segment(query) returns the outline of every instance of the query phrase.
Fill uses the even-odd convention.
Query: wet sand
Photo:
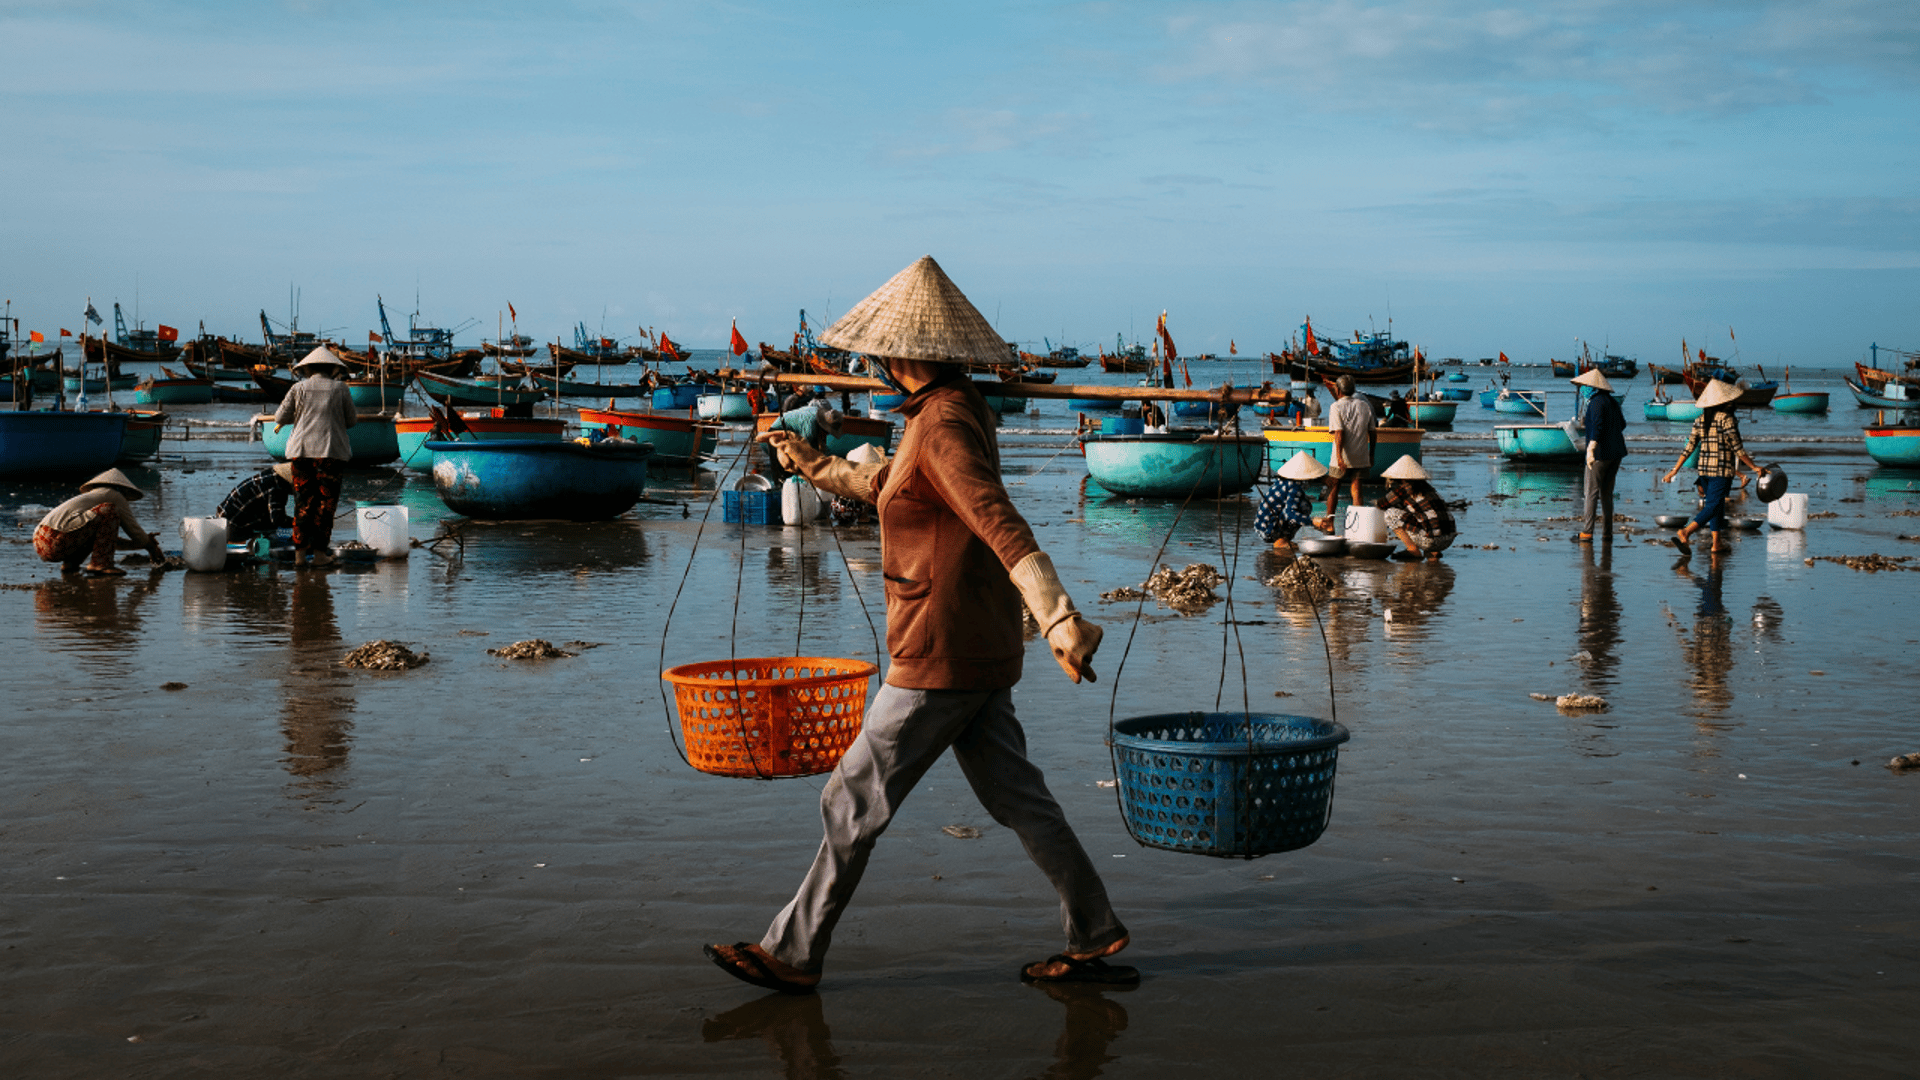
[[[1056,902],[1013,838],[985,817],[950,761],[935,768],[886,837],[839,935],[820,997],[780,999],[728,979],[699,956],[700,942],[756,939],[812,858],[820,778],[763,783],[694,774],[675,755],[655,678],[666,611],[692,553],[694,567],[667,634],[667,662],[792,652],[803,595],[802,653],[872,655],[861,598],[879,619],[877,545],[870,531],[786,530],[728,527],[658,505],[602,526],[470,525],[460,559],[432,555],[323,575],[260,571],[63,582],[34,559],[20,506],[57,501],[59,488],[0,484],[0,632],[10,657],[0,827],[0,1058],[13,1076],[1183,1076],[1210,1069],[1262,1076],[1910,1076],[1913,1070],[1920,778],[1880,767],[1920,743],[1911,694],[1919,573],[1864,574],[1808,556],[1920,553],[1920,484],[1839,445],[1783,459],[1815,509],[1841,513],[1798,533],[1737,534],[1733,554],[1676,567],[1672,551],[1629,536],[1588,552],[1567,543],[1577,472],[1504,466],[1483,446],[1436,443],[1428,463],[1448,497],[1470,499],[1459,549],[1438,565],[1328,563],[1343,585],[1321,635],[1310,612],[1256,581],[1279,567],[1251,538],[1251,502],[1194,503],[1164,561],[1229,564],[1241,529],[1234,597],[1251,707],[1327,716],[1327,651],[1346,744],[1329,832],[1310,849],[1241,863],[1139,848],[1120,824],[1103,737],[1132,605],[1101,605],[1098,592],[1140,581],[1177,508],[1087,497],[1057,419],[1019,420],[1006,433],[1010,485],[1081,605],[1109,630],[1095,687],[1072,687],[1035,642],[1016,699],[1033,747],[1131,929],[1144,984],[1129,993],[1021,986],[1016,967],[1058,949]],[[1149,604],[1118,682],[1118,716],[1213,706],[1226,652],[1225,707],[1241,702],[1240,657],[1219,610],[1187,619]],[[205,513],[259,458],[257,445],[173,442],[138,511],[171,539],[180,516]],[[1641,519],[1688,508],[1687,486],[1655,487],[1672,454],[1644,452],[1622,474],[1620,512]],[[347,498],[405,500],[424,539],[444,515],[426,480],[379,472],[349,478]],[[347,671],[338,656],[378,637],[429,649],[432,663],[406,674]],[[568,660],[505,662],[484,651],[528,637],[603,643]],[[1569,716],[1528,693],[1604,695],[1609,711]],[[659,498],[703,495],[681,475],[660,478]],[[947,823],[981,828],[977,841],[943,835]]]

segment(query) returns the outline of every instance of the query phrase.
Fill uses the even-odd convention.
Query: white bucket
[[[223,571],[227,558],[227,520],[220,517],[190,517],[182,519],[180,532],[183,542],[183,558],[190,570],[203,572]]]
[[[819,516],[821,502],[812,485],[797,477],[789,477],[783,484],[781,490],[782,517],[784,524],[791,526],[805,524],[814,520]]]
[[[411,547],[408,508],[400,505],[363,505],[357,511],[357,531],[359,540],[377,552],[381,558],[395,558],[408,556]]]
[[[1384,512],[1376,507],[1351,506],[1345,511],[1344,536],[1349,543],[1386,543],[1387,531]]]
[[[1787,492],[1768,505],[1768,520],[1775,529],[1785,529],[1802,530],[1806,527],[1808,509],[1807,495],[1803,493]]]

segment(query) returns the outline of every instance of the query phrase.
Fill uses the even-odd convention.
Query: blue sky
[[[0,177],[5,261],[0,287],[27,328],[73,327],[84,301],[138,303],[144,320],[258,338],[257,311],[284,318],[290,284],[301,289],[303,326],[360,342],[375,325],[374,295],[444,326],[479,319],[487,335],[510,300],[525,331],[549,340],[580,319],[626,339],[643,323],[694,345],[720,345],[734,316],[749,339],[785,343],[799,308],[836,315],[919,255],[932,253],[1009,339],[1111,343],[1115,332],[1144,336],[1163,307],[1183,351],[1277,348],[1308,313],[1324,333],[1393,325],[1436,355],[1567,356],[1576,337],[1655,361],[1673,358],[1682,336],[1724,354],[1730,325],[1748,362],[1849,363],[1871,342],[1920,347],[1920,4],[1678,2],[986,3],[40,3],[0,1],[0,107],[13,155]]]

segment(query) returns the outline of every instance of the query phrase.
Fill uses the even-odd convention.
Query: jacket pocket
[[[931,591],[932,583],[927,579],[916,579],[884,573],[886,593],[891,597],[903,600],[911,600],[925,597]]]

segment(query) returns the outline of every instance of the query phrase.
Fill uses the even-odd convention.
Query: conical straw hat
[[[81,485],[81,492],[104,486],[120,489],[130,502],[144,497],[144,491],[137,486],[122,472],[116,468],[110,468]]]
[[[1290,480],[1303,481],[1324,477],[1328,471],[1327,467],[1307,451],[1298,451],[1279,471],[1279,476]]]
[[[1740,391],[1731,385],[1718,379],[1710,380],[1695,402],[1702,409],[1710,408],[1732,402],[1740,396]]]
[[[1597,369],[1589,369],[1571,380],[1574,383],[1591,387],[1597,390],[1610,392],[1612,388],[1605,376]]]
[[[1405,480],[1426,480],[1430,478],[1429,472],[1409,455],[1403,455],[1381,474],[1384,479]]]
[[[301,361],[294,365],[291,370],[300,370],[320,366],[334,366],[344,370],[347,365],[339,356],[325,346],[319,346],[306,355]]]
[[[858,304],[821,335],[820,341],[828,346],[876,356],[950,363],[1008,363],[1011,357],[1006,343],[930,256],[923,256]]]

